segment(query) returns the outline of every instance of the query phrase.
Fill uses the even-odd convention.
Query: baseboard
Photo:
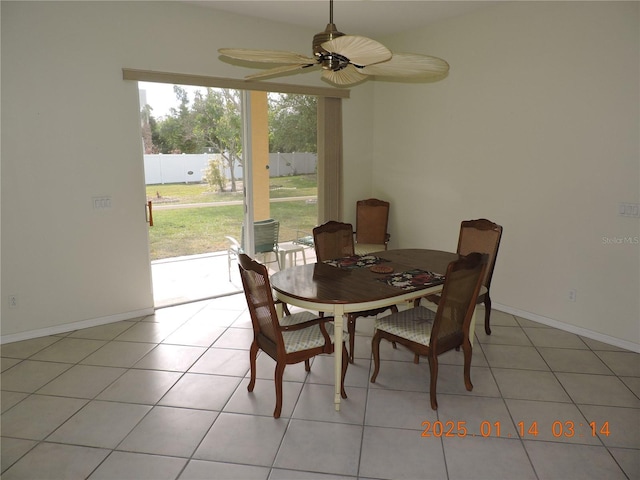
[[[638,344],[576,326],[568,324],[546,317],[497,303],[493,302],[492,309],[501,311],[529,320],[582,336],[604,343],[635,352],[640,354],[640,344]]]
[[[11,343],[19,341],[28,340],[35,338],[66,333],[77,330],[87,328],[103,325],[120,321],[128,320],[150,315],[154,313],[154,307],[145,309],[134,311],[103,317],[65,324],[13,334],[0,336],[0,344]]]

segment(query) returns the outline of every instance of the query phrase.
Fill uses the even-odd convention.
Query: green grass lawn
[[[226,251],[229,243],[224,235],[230,235],[239,239],[240,235],[243,209],[242,205],[226,206],[210,206],[169,210],[153,210],[154,226],[149,229],[150,250],[152,260],[220,251]],[[312,229],[317,223],[317,204],[304,201],[270,203],[271,217],[280,221],[280,229],[279,240],[283,242],[295,239],[299,230],[310,234]],[[218,202],[242,199],[241,193],[215,193],[207,191],[208,186],[200,184],[177,184],[175,185],[155,185],[147,186],[147,194],[151,200],[159,193],[164,198],[170,197],[178,200],[179,204],[196,203],[214,204]],[[315,176],[275,177],[271,182],[271,198],[277,198],[316,195]]]

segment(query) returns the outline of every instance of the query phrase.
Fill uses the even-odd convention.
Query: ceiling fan
[[[324,31],[315,35],[313,39],[313,57],[287,51],[231,48],[222,48],[218,50],[221,55],[240,60],[284,65],[246,76],[247,79],[259,79],[283,74],[297,70],[308,71],[322,69],[322,78],[337,86],[348,86],[364,81],[371,76],[432,78],[445,75],[449,69],[449,63],[439,58],[425,55],[409,53],[393,53],[381,43],[366,37],[354,35],[347,35],[337,30],[333,20],[333,0],[330,0],[330,19]]]

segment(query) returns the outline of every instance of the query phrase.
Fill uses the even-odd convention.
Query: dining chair
[[[286,365],[304,362],[306,372],[310,371],[310,359],[320,354],[332,354],[334,350],[334,332],[333,317],[320,318],[307,310],[291,314],[285,304],[274,299],[266,266],[241,253],[238,258],[238,263],[244,291],[253,326],[253,339],[250,349],[250,366],[251,376],[248,388],[249,393],[254,390],[256,379],[256,360],[259,349],[276,361],[275,376],[276,404],[273,416],[278,419],[281,414],[283,398],[283,376]],[[341,397],[347,398],[344,382],[348,364],[345,342],[346,334],[342,344],[343,352],[341,386]],[[284,316],[279,320],[275,306],[278,302],[283,306]]]
[[[461,255],[466,255],[472,252],[478,252],[488,254],[489,258],[487,267],[480,292],[476,303],[484,303],[485,310],[484,327],[487,335],[491,335],[490,323],[491,305],[490,290],[491,282],[503,230],[503,227],[487,219],[479,219],[462,221],[458,240],[457,253]],[[430,301],[437,304],[439,300],[439,295],[430,295],[425,298]]]
[[[390,237],[388,232],[389,202],[373,198],[357,201],[356,208],[355,254],[365,254],[381,250],[386,250]]]
[[[375,384],[380,368],[380,343],[383,339],[403,345],[416,355],[428,357],[430,370],[430,401],[432,409],[437,410],[436,388],[438,372],[438,356],[444,352],[462,347],[464,355],[464,364],[463,371],[465,387],[470,392],[473,388],[470,376],[472,346],[469,337],[470,324],[488,260],[488,255],[475,252],[448,264],[445,280],[437,312],[420,305],[376,319],[374,336],[372,340],[372,350],[374,362],[374,371],[370,381]]]
[[[312,230],[317,261],[321,262],[355,255],[354,246],[354,237],[352,224],[335,221],[329,221],[319,226],[317,226]],[[356,323],[357,317],[365,317],[377,315],[391,308],[393,311],[397,311],[397,307],[393,306],[378,309],[348,313],[347,316],[347,327],[349,335],[349,362],[354,364],[355,333]]]
[[[312,232],[314,249],[315,249],[317,261],[322,261],[351,256],[355,254],[354,247],[353,228],[351,224],[331,220],[313,228]]]
[[[254,222],[254,254],[263,254],[265,263],[277,262],[280,268],[278,239],[279,237],[279,221],[272,219],[268,219]],[[229,282],[231,280],[231,264],[233,259],[237,259],[240,254],[246,252],[244,244],[244,223],[241,229],[241,237],[240,241],[232,236],[224,236],[229,242],[227,253]],[[267,262],[265,256],[270,253],[274,253],[275,261]]]

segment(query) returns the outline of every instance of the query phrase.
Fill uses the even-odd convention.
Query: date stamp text
[[[608,437],[610,433],[609,421],[600,422],[576,423],[570,420],[564,421],[557,420],[548,425],[543,425],[536,421],[526,423],[521,421],[516,424],[516,430],[519,438],[534,438],[543,433],[544,428],[555,438],[594,437],[601,435]],[[470,436],[511,438],[511,434],[502,434],[502,426],[500,421],[482,421],[477,431],[469,429],[466,421],[422,421],[422,437],[465,437]]]

